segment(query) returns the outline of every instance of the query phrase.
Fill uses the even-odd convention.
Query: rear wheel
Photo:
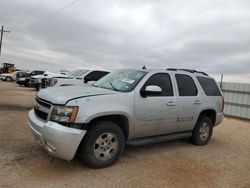
[[[80,157],[84,162],[86,165],[92,168],[102,168],[107,167],[113,164],[117,161],[124,149],[125,144],[125,140],[123,132],[119,126],[112,122],[108,121],[101,121],[103,122],[98,122],[93,125],[87,133],[83,140],[83,141],[80,147]]]
[[[12,78],[11,77],[7,77],[6,80],[7,82],[11,82],[12,80]]]
[[[193,143],[200,146],[205,145],[208,143],[212,135],[213,131],[213,126],[212,122],[210,118],[206,116],[201,116],[198,120],[194,129],[193,128],[192,136],[191,138]]]

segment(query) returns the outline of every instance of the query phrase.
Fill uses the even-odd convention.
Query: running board
[[[150,137],[140,138],[129,140],[127,141],[127,145],[132,146],[140,146],[150,144],[164,142],[174,140],[190,137],[192,136],[192,132],[183,132],[179,133],[176,133],[164,135]]]

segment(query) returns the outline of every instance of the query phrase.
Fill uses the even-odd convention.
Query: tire
[[[125,139],[124,134],[120,127],[114,123],[109,121],[101,121],[96,123],[88,130],[86,135],[83,140],[81,146],[80,144],[80,149],[79,156],[88,167],[96,169],[110,166],[116,162],[119,158],[123,151],[125,146]]]
[[[8,82],[11,82],[12,80],[12,78],[11,77],[7,77],[5,80]]]
[[[209,141],[212,135],[213,131],[213,126],[212,122],[210,118],[206,116],[200,116],[198,120],[195,126],[195,127],[192,132],[192,136],[191,139],[193,143],[199,146],[201,146],[206,145]]]

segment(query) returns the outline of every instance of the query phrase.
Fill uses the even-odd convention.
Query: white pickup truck
[[[10,81],[15,81],[16,79],[16,73],[18,72],[14,72],[12,73],[8,73],[0,74],[0,79],[3,81],[12,82]]]
[[[58,77],[56,76],[52,78],[43,78],[41,81],[41,89],[43,89],[49,87],[71,86],[74,85],[84,85],[86,84],[91,85],[98,80],[109,73],[108,71],[98,70],[94,70],[80,69],[67,73],[64,78],[60,76]]]
[[[66,77],[68,76],[60,73],[54,73],[49,71],[45,71],[44,74],[40,75],[31,76],[31,77],[30,81],[29,86],[32,87],[36,88],[37,92],[40,88],[41,82],[43,78],[48,78],[59,77],[57,78],[62,77]]]

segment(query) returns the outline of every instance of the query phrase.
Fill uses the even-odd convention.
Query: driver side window
[[[158,95],[155,96],[173,96],[173,90],[172,86],[171,79],[168,73],[157,73],[153,75],[146,81],[146,82],[142,88],[144,90],[147,86],[152,85],[158,86],[162,89],[162,93]]]

